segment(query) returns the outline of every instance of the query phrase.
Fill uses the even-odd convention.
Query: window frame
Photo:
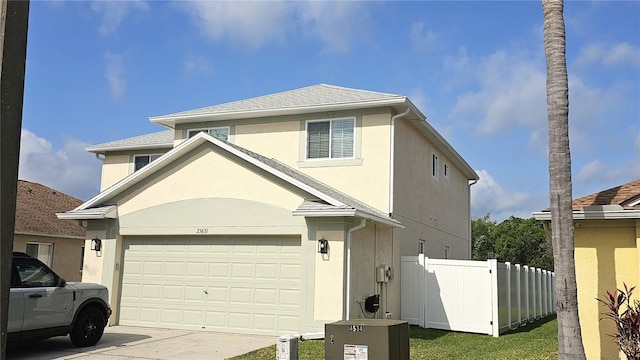
[[[151,163],[152,162],[156,160],[164,154],[160,153],[155,153],[151,154],[139,154],[133,155],[132,168],[133,172],[139,171],[140,170]],[[136,159],[142,157],[148,157],[149,161],[138,169],[136,169]]]
[[[217,130],[224,129],[227,131],[226,138],[221,140],[229,141],[231,134],[231,130],[229,126],[223,126],[221,127],[209,127],[205,128],[187,129],[187,139],[188,139],[196,135],[200,132],[205,132],[208,134],[217,138],[219,138],[212,134],[211,133],[212,130]]]
[[[450,176],[450,167],[446,162],[444,165],[444,176],[445,178],[449,178]]]
[[[421,239],[419,239],[418,242],[418,254],[425,254],[426,256],[426,241]]]
[[[53,243],[48,243],[30,242],[30,241],[25,243],[25,253],[26,253],[30,256],[39,260],[46,265],[50,267],[52,266],[53,258]],[[40,248],[43,246],[47,246],[49,249],[46,261],[40,258]],[[30,245],[36,245],[37,247],[37,251],[36,256],[34,256],[28,252],[28,246]]]
[[[432,176],[437,179],[439,178],[439,158],[437,154],[433,153],[432,154]]]
[[[343,117],[327,119],[323,119],[309,120],[305,121],[305,133],[304,156],[304,161],[329,161],[352,160],[356,159],[357,143],[357,122],[355,116],[346,116],[348,117]],[[327,121],[329,124],[329,143],[328,145],[329,157],[309,157],[309,124],[314,123],[322,123]],[[332,156],[333,131],[333,123],[337,121],[344,121],[346,120],[350,121],[352,125],[352,133],[351,156],[335,157]]]

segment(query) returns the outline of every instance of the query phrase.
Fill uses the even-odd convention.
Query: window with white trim
[[[444,259],[449,259],[449,250],[450,250],[449,246],[444,246]]]
[[[311,121],[307,122],[307,146],[306,159],[327,159],[350,158],[354,158],[355,134],[355,118],[348,118],[346,119],[337,119],[326,121]]]
[[[432,154],[432,173],[433,177],[438,178],[439,174],[439,159],[437,155],[436,154]]]
[[[188,132],[188,138],[190,138],[194,136],[200,132],[205,132],[212,136],[223,140],[228,141],[229,137],[230,129],[229,127],[217,127],[215,128],[196,129],[190,130]]]
[[[147,165],[151,162],[154,161],[159,158],[163,154],[153,154],[151,155],[135,155],[134,158],[134,172],[139,170],[143,167]]]
[[[30,256],[39,260],[48,266],[51,266],[52,260],[53,244],[43,243],[26,243],[26,253]]]
[[[448,164],[444,164],[444,176],[447,178],[449,178],[450,173],[450,169]]]
[[[426,244],[425,240],[418,240],[418,254],[425,254],[425,244]]]

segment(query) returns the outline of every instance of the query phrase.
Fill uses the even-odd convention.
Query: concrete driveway
[[[262,336],[195,331],[160,329],[123,326],[107,327],[101,340],[95,347],[81,348],[75,347],[67,337],[58,337],[34,343],[10,347],[7,351],[6,360],[21,359],[37,360],[52,359],[86,359],[99,360],[150,359],[163,360],[186,359],[225,359],[244,354],[265,347],[276,344],[277,336]]]

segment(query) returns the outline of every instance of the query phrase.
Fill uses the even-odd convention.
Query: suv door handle
[[[40,298],[44,295],[40,294],[33,294],[29,295],[29,298]]]

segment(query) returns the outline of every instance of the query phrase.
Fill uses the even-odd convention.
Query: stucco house
[[[614,322],[601,315],[607,310],[595,298],[604,299],[607,291],[612,292],[616,289],[622,289],[625,282],[628,286],[640,286],[640,179],[615,187],[573,200],[573,209],[576,277],[577,283],[579,315],[584,347],[588,359],[619,360],[618,349],[611,335],[616,333]],[[548,230],[551,217],[547,209],[533,214],[536,219],[544,222]],[[640,300],[637,293],[635,299]]]
[[[16,208],[13,250],[27,253],[31,256],[37,258],[49,266],[67,281],[80,281],[82,277],[82,260],[83,262],[86,230],[79,222],[70,220],[61,220],[56,217],[56,213],[66,211],[80,206],[82,201],[43,185],[23,180],[18,180],[17,185]]]
[[[100,239],[101,251],[86,251],[83,280],[106,284],[112,293],[113,324],[270,334],[278,334],[322,331],[326,322],[367,317],[400,318],[400,256],[425,253],[434,258],[470,258],[470,186],[479,176],[445,139],[432,128],[418,108],[405,96],[321,84],[274,94],[150,118],[149,120],[169,130],[92,146],[87,149],[103,159],[101,193],[71,211],[57,215],[61,218],[88,221],[86,247]],[[365,299],[379,293],[379,311],[372,313],[365,310]]]

